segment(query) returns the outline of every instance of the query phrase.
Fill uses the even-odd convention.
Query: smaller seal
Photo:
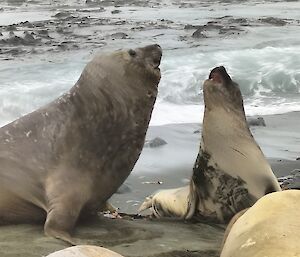
[[[156,218],[171,217],[177,217],[183,219],[187,212],[188,208],[189,186],[185,186],[179,188],[163,190],[157,192],[152,195],[147,197],[146,199],[140,207],[138,211],[140,213],[145,210],[151,208],[153,214]]]
[[[300,201],[300,190],[284,190],[286,191],[272,193],[265,196],[259,200],[240,217],[233,223],[232,227],[228,227],[229,233],[221,253],[221,257],[266,257],[264,256],[273,257],[283,256],[288,257],[300,257],[300,251],[299,237],[300,231]]]
[[[91,245],[78,245],[80,246],[76,246],[70,247],[50,254],[46,257],[123,257],[123,256],[117,253],[105,248]]]
[[[238,212],[253,205],[258,199],[269,193],[281,190],[276,178],[270,166],[260,148],[254,139],[249,129],[246,119],[243,103],[243,99],[238,84],[233,81],[223,66],[212,69],[208,78],[203,85],[203,90],[205,107],[200,147],[198,155],[193,168],[193,173],[189,188],[190,190],[183,189],[170,191],[160,192],[152,197],[152,204],[150,204],[149,199],[141,206],[147,206],[152,207],[154,215],[160,217],[172,214],[177,217],[188,219],[193,217],[200,220],[207,220],[211,222],[226,223]],[[176,201],[173,200],[179,195],[181,198]]]

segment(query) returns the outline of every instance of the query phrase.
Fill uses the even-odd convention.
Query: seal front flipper
[[[47,218],[44,227],[45,235],[60,239],[73,245],[77,245],[75,241],[71,236],[75,225],[83,208],[91,198],[92,181],[88,178],[81,175],[82,173],[77,170],[73,170],[63,165],[49,177],[46,182],[46,195],[48,202]],[[67,177],[66,175],[65,169],[69,169]]]
[[[46,223],[45,225],[45,235],[51,237],[62,240],[63,241],[73,246],[78,245],[75,241],[71,236],[70,234],[64,231],[57,230],[50,227],[47,227],[46,229]]]

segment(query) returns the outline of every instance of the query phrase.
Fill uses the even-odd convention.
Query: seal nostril
[[[136,56],[136,51],[133,50],[133,49],[129,49],[131,50],[128,50],[129,55],[133,57]]]
[[[152,57],[153,63],[156,69],[160,64],[162,55],[160,51],[158,52],[159,51],[154,51],[153,54],[153,59]]]
[[[159,58],[153,58],[153,63],[155,68],[158,68],[160,64],[161,59]]]

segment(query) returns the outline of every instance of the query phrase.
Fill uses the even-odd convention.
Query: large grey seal
[[[280,256],[291,257],[300,257],[300,251],[299,237],[300,229],[300,190],[284,190],[286,191],[272,193],[265,196],[260,199],[233,223],[232,227],[228,227],[229,232],[222,250],[221,257],[276,257]]]
[[[179,209],[178,204],[186,207],[184,211],[181,209],[179,217],[187,219],[193,217],[197,217],[200,219],[207,219],[214,222],[227,222],[237,213],[241,210],[251,206],[261,197],[268,193],[281,190],[276,178],[271,169],[260,148],[255,141],[248,127],[245,115],[242,96],[239,87],[230,77],[227,73],[224,67],[216,67],[211,72],[208,79],[204,82],[203,88],[205,108],[203,122],[202,136],[199,153],[193,168],[193,173],[189,188],[183,187],[176,191],[179,195],[178,200],[165,204],[167,200],[175,197],[161,192],[157,195],[148,198],[141,207],[140,211],[152,207],[155,216],[177,216],[178,211],[173,211]],[[169,194],[173,194],[176,190],[169,190]]]
[[[1,128],[0,133],[0,223],[45,222],[45,234],[71,242],[70,234],[80,216],[96,212],[117,190],[130,173],[141,152],[157,93],[157,89],[160,78],[159,66],[162,54],[161,46],[151,45],[145,47],[96,56],[92,61],[88,63],[74,87],[61,97],[49,104]]]
[[[48,257],[123,257],[123,256],[117,253],[105,248],[91,245],[80,245],[76,246],[70,247],[50,254],[46,256]]]

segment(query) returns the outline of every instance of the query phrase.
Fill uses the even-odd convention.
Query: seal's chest
[[[253,205],[254,201],[253,197],[249,193],[247,188],[247,184],[243,180],[239,178],[235,178],[218,169],[212,170],[208,171],[204,171],[204,175],[208,184],[208,188],[209,199],[214,205],[215,211],[219,221],[227,221],[238,212]]]

